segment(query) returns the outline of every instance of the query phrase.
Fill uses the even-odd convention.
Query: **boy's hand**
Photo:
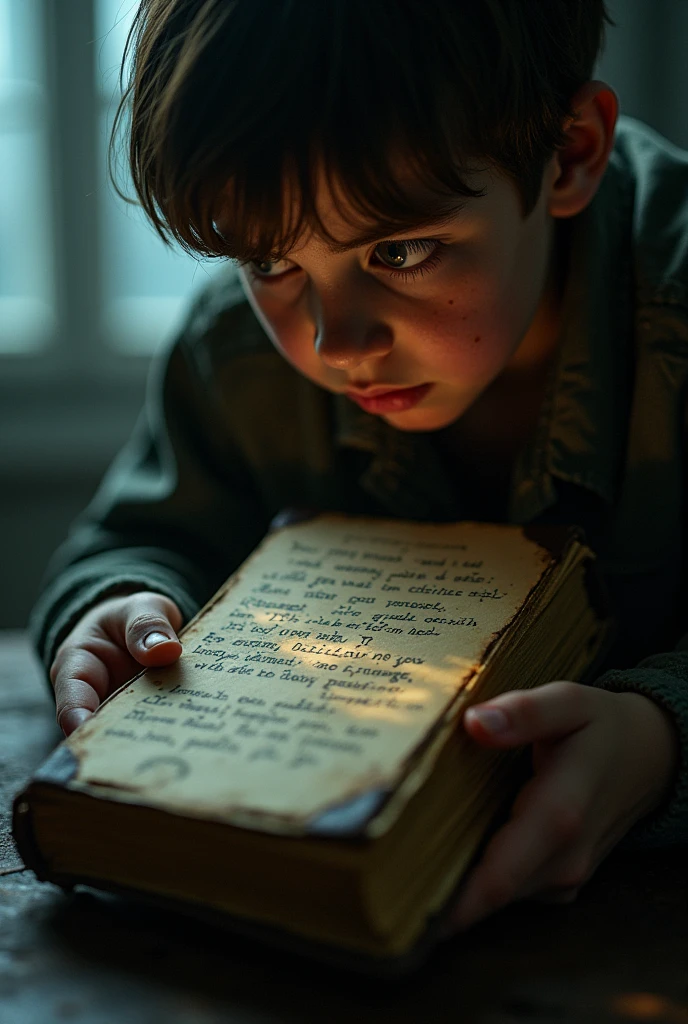
[[[533,775],[515,799],[508,822],[493,835],[476,867],[468,876],[446,934],[464,929],[511,902],[530,898],[559,903],[571,902],[599,864],[634,823],[661,803],[674,777],[678,759],[678,740],[671,719],[657,704],[637,693],[613,693],[576,683],[559,681],[526,691],[513,691],[467,710],[463,724],[467,732],[480,744],[502,749],[532,743]],[[481,712],[503,712],[503,722],[498,714],[480,716]]]
[[[92,714],[106,697],[144,667],[168,665],[179,658],[182,648],[176,634],[182,623],[182,615],[175,603],[164,595],[144,591],[105,600],[88,611],[59,646],[50,671],[50,678],[55,691],[57,722],[67,737]]]

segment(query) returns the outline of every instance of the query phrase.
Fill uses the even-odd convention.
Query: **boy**
[[[688,164],[686,156],[637,123],[617,124],[617,97],[604,83],[590,80],[606,19],[602,0],[338,0],[271,3],[266,0],[143,0],[132,38],[130,161],[139,198],[163,237],[172,235],[190,250],[239,261],[199,297],[172,349],[153,369],[147,407],[135,433],[56,560],[32,624],[55,690],[59,723],[67,735],[141,665],[168,664],[181,653],[176,632],[255,545],[279,510],[291,506],[426,519],[580,523],[597,553],[618,613],[619,642],[594,687],[557,679],[532,692],[514,690],[467,712],[463,725],[476,742],[504,747],[532,743],[534,772],[464,888],[454,925],[463,929],[511,900],[529,898],[570,901],[614,845],[683,842],[688,838],[688,653],[673,649],[686,625],[683,617],[683,421],[688,345]]]

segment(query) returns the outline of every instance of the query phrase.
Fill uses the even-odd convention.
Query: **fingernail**
[[[92,712],[81,708],[67,710],[61,715],[59,724],[66,736],[70,735],[77,729],[79,725],[92,716]]]
[[[142,644],[144,648],[149,649],[162,643],[169,642],[172,638],[160,632],[151,632],[144,637]]]
[[[465,713],[473,719],[477,720],[486,731],[493,733],[503,733],[508,731],[510,727],[510,723],[506,714],[501,710],[497,708],[483,707],[472,707]]]

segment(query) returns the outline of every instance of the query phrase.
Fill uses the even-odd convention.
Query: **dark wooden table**
[[[688,1024],[688,922],[687,849],[609,857],[573,904],[559,907],[525,903],[511,907],[438,949],[430,963],[413,977],[393,983],[352,976],[259,946],[180,916],[78,890],[68,895],[52,885],[39,883],[21,863],[10,835],[10,808],[13,795],[60,739],[48,690],[21,634],[0,632],[0,1024],[51,1024],[62,1021],[83,1024],[258,1024],[332,1024],[362,1022],[489,1024],[547,1024],[650,1021],[660,1024]]]

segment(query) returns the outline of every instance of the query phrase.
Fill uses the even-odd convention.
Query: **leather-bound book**
[[[530,772],[528,749],[500,751],[478,745],[461,726],[467,707],[507,690],[534,687],[559,678],[588,682],[608,644],[611,624],[590,549],[576,527],[529,528],[468,522],[436,524],[327,515],[272,532],[182,632],[183,654],[174,666],[145,670],[110,696],[90,719],[63,741],[14,801],[14,830],[20,853],[39,878],[66,887],[81,885],[159,903],[224,923],[241,932],[368,971],[401,972],[420,962],[436,940],[466,873]]]

